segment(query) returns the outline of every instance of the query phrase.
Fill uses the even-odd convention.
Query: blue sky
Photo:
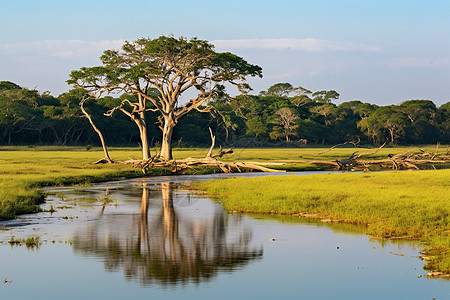
[[[55,96],[71,88],[65,83],[71,70],[100,64],[98,58],[105,49],[119,48],[123,40],[171,34],[189,37],[196,36],[214,43],[218,51],[230,51],[263,68],[264,78],[249,80],[256,93],[278,82],[289,82],[295,86],[302,86],[314,91],[334,89],[341,94],[340,102],[356,99],[381,105],[396,104],[409,99],[430,99],[439,105],[449,101],[450,67],[450,0],[347,0],[333,1],[329,0],[229,1],[103,1],[34,0],[12,1],[0,0],[0,80],[9,80],[29,88],[36,88],[42,92],[48,90]]]

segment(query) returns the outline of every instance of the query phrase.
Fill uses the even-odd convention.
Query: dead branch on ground
[[[434,153],[429,153],[422,149],[418,149],[418,152],[413,152],[413,147],[402,153],[398,154],[388,154],[387,158],[379,159],[363,159],[363,158],[377,153],[386,145],[386,141],[378,148],[372,152],[356,154],[357,152],[352,153],[349,157],[341,160],[329,161],[309,161],[309,163],[320,164],[325,164],[334,166],[336,170],[366,170],[370,172],[371,168],[377,167],[383,169],[404,170],[402,169],[419,170],[429,168],[436,169],[436,165],[444,165],[445,168],[450,162],[450,158],[448,148],[447,148],[446,152],[439,152],[439,142],[436,146]],[[324,152],[317,154],[319,155],[332,150],[341,143]]]
[[[340,146],[346,145],[349,144],[353,145],[355,147],[359,147],[360,139],[358,136],[358,140],[357,142],[351,141],[347,141],[343,143],[335,145],[328,149],[324,151],[317,154],[317,156],[319,156],[332,150]]]
[[[174,173],[182,170],[198,166],[203,167],[217,167],[225,173],[250,171],[273,172],[285,172],[285,170],[278,170],[265,167],[253,162],[226,162],[217,160],[217,158],[222,157],[227,154],[233,153],[233,149],[222,149],[221,145],[217,154],[211,154],[215,145],[215,137],[209,128],[211,137],[211,146],[205,158],[189,158],[178,160],[166,160],[160,157],[159,153],[152,157],[146,160],[131,159],[126,161],[114,161],[117,163],[126,164],[130,164],[140,168],[144,175],[149,173],[150,169],[158,167],[165,167],[170,168]],[[98,163],[103,163],[105,159],[96,162]]]

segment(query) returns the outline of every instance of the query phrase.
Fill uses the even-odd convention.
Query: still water
[[[0,232],[0,299],[135,299],[139,297],[160,299],[450,299],[450,280],[428,279],[419,258],[421,248],[413,243],[372,240],[356,227],[340,224],[328,225],[316,220],[288,216],[282,217],[255,215],[246,216],[227,212],[204,196],[185,189],[183,185],[188,181],[209,179],[218,175],[198,176],[157,177],[100,184],[90,187],[49,188],[49,198],[42,208],[49,210],[51,206],[56,211],[25,216],[13,221],[0,222],[0,227],[9,229]],[[8,241],[24,239],[32,236],[39,237],[40,245],[11,245]]]

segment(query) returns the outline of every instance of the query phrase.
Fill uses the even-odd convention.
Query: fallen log
[[[439,148],[439,143],[435,148],[434,153],[427,153],[425,150],[419,149],[419,153],[413,153],[413,147],[402,153],[396,154],[388,154],[386,159],[361,159],[364,157],[375,154],[381,150],[386,144],[386,142],[374,151],[365,153],[358,154],[355,152],[346,159],[331,161],[308,161],[309,163],[320,164],[326,164],[334,166],[336,170],[368,170],[376,166],[383,168],[391,168],[397,170],[406,169],[419,170],[431,167],[436,170],[436,164],[446,164],[450,163],[450,157],[446,152],[440,153],[438,152]]]
[[[212,154],[215,144],[215,137],[212,132],[211,128],[209,128],[211,139],[211,146],[205,158],[189,158],[178,160],[171,160],[169,161],[160,159],[159,155],[157,155],[144,162],[137,162],[133,159],[130,163],[141,165],[143,174],[147,174],[148,170],[153,167],[171,167],[173,173],[188,168],[192,168],[195,166],[208,166],[217,167],[225,173],[230,173],[236,170],[241,173],[244,170],[270,172],[285,172],[285,170],[279,170],[263,167],[255,163],[239,162],[225,162],[216,160],[219,157],[223,157],[224,155],[233,153],[232,148],[224,150],[221,145],[217,154]]]
[[[213,158],[222,157],[222,156],[227,154],[231,154],[233,153],[233,149],[230,148],[225,150],[222,149],[222,146],[220,146],[219,152],[211,156],[211,158]]]
[[[254,163],[240,162],[224,162],[209,158],[202,159],[194,158],[189,158],[182,160],[178,160],[177,163],[180,166],[186,165],[187,166],[216,166],[223,170],[226,173],[230,173],[233,168],[234,168],[241,172],[241,168],[266,172],[286,172],[285,170],[281,170],[273,169],[261,166]]]
[[[250,169],[254,170],[258,170],[264,172],[286,172],[286,170],[280,170],[263,167],[258,165],[245,163],[241,162],[236,162],[234,163],[236,167],[241,167]]]

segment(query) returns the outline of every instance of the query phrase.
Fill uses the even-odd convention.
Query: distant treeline
[[[379,106],[359,101],[349,101],[338,105],[331,103],[340,97],[336,90],[312,92],[302,87],[294,88],[290,83],[278,83],[257,95],[240,95],[232,99],[223,95],[218,97],[210,103],[212,108],[207,112],[193,112],[183,117],[175,129],[173,137],[174,146],[206,146],[210,144],[209,126],[217,137],[216,144],[229,145],[238,147],[281,146],[299,146],[307,144],[334,144],[350,141],[374,145],[387,141],[392,144],[446,144],[450,142],[450,101],[438,107],[430,100],[408,100],[399,105]],[[99,145],[98,136],[84,117],[79,107],[79,102],[86,93],[82,90],[71,90],[56,97],[51,96],[48,92],[41,93],[21,87],[9,81],[0,81],[0,145]],[[128,95],[121,95],[118,99],[109,96],[89,101],[84,105],[96,124],[102,131],[108,145],[123,146],[137,146],[140,140],[136,125],[130,122],[130,118],[117,111],[110,118],[104,115],[107,111],[120,104],[125,97],[135,97]],[[156,113],[147,111],[147,120],[149,139],[154,146],[158,146],[162,134],[159,126],[161,121]]]

